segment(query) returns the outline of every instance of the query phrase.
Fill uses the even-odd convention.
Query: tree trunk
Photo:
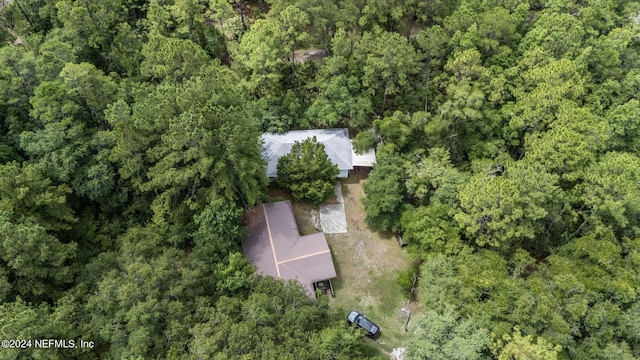
[[[386,83],[385,81],[384,93],[382,106],[381,111],[381,113],[385,113],[384,112],[386,106],[387,96],[387,92],[389,80],[387,79]]]
[[[588,216],[585,219],[574,232],[573,235],[575,237],[576,237],[583,226],[587,224],[591,217],[594,213],[594,210],[592,210]]]
[[[34,25],[29,16],[23,8],[19,1],[15,0],[15,2],[18,7],[20,11],[23,15],[29,24],[33,32],[34,30],[35,32]]]
[[[295,65],[295,48],[294,46],[291,50],[291,67],[294,84],[294,85],[297,89],[297,77]]]
[[[243,32],[244,33],[247,29],[245,18],[244,16],[245,6],[244,7],[245,2],[243,1],[235,1],[236,6],[238,10],[237,10],[240,16],[242,24]]]

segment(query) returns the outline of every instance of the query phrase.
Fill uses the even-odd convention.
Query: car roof
[[[373,328],[377,328],[377,327],[374,323],[364,316],[363,316],[359,318],[358,323],[359,325],[368,330],[370,330]]]

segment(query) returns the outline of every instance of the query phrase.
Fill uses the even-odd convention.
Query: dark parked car
[[[351,311],[348,316],[347,320],[349,324],[355,324],[359,327],[367,331],[367,336],[371,338],[377,337],[380,333],[380,328],[363,315],[356,311]]]

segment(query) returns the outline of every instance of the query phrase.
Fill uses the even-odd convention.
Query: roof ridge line
[[[278,264],[278,260],[276,254],[275,248],[272,237],[266,208],[264,203],[262,204],[263,212],[265,217],[267,228],[269,238],[270,246],[276,267],[276,271],[279,279],[281,276]]]
[[[330,249],[326,249],[328,250],[324,250],[305,255],[277,262],[277,264],[283,264],[283,265],[289,262],[297,261],[298,260],[315,256],[323,254],[330,252]]]

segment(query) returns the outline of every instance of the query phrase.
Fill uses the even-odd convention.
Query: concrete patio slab
[[[328,234],[347,233],[347,225],[344,202],[342,191],[341,183],[337,182],[334,188],[334,193],[338,203],[320,207],[320,220],[324,233]]]
[[[347,225],[345,212],[345,208],[343,203],[338,203],[340,204],[335,204],[323,206],[320,209],[320,219],[324,233],[329,234],[343,233],[347,233]]]

